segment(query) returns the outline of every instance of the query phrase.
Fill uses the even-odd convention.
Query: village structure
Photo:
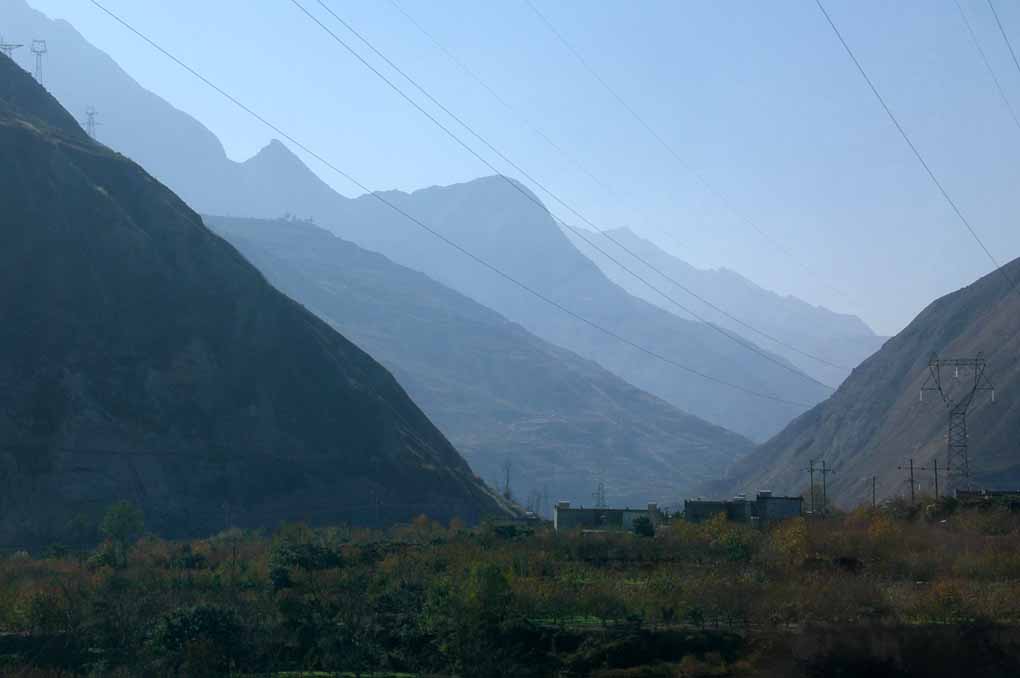
[[[691,499],[684,502],[683,519],[693,523],[700,523],[719,515],[725,516],[728,521],[759,526],[764,526],[803,515],[803,498],[799,496],[778,496],[769,491],[760,491],[752,500],[744,495],[724,500]],[[554,505],[553,524],[557,531],[577,529],[595,531],[631,531],[639,518],[646,518],[654,528],[667,518],[655,503],[649,503],[646,508],[572,507],[569,501],[560,501]]]
[[[742,494],[728,500],[706,500],[700,499],[686,500],[684,504],[684,519],[693,523],[703,522],[717,515],[724,514],[729,521],[762,526],[802,515],[803,511],[803,496],[776,496],[770,491],[759,491],[753,500]]]
[[[555,504],[553,518],[554,527],[557,531],[577,529],[588,530],[621,530],[628,531],[633,529],[635,521],[641,518],[647,518],[653,527],[661,523],[664,517],[655,503],[650,503],[644,508],[572,507],[568,501],[560,501]]]

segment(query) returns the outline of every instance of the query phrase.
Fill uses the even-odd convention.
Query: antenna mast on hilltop
[[[30,47],[31,51],[35,56],[35,77],[40,84],[42,83],[43,57],[48,51],[46,40],[35,40],[34,38]]]
[[[967,413],[977,393],[983,391],[992,391],[992,402],[995,402],[995,389],[985,380],[986,360],[980,352],[975,358],[941,359],[933,353],[929,361],[929,375],[920,393],[922,402],[926,391],[934,391],[940,394],[949,414],[947,438],[947,475],[961,477],[968,483],[970,476]]]
[[[6,42],[2,35],[0,35],[0,51],[8,57],[13,59],[13,50],[23,46],[22,44],[10,43]]]
[[[102,123],[97,122],[96,117],[99,113],[90,105],[86,111],[86,131],[88,135],[94,139],[96,139],[96,127]]]

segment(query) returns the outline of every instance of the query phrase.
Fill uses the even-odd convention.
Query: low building
[[[1020,490],[962,489],[955,490],[954,496],[961,506],[967,507],[976,506],[1004,506],[1010,511],[1016,513],[1020,512]]]
[[[803,509],[803,497],[775,496],[769,491],[760,491],[753,500],[741,495],[728,500],[708,500],[698,499],[684,501],[684,519],[693,523],[699,523],[721,514],[732,522],[747,523],[763,525],[802,515]]]
[[[571,507],[570,502],[565,501],[555,503],[554,510],[553,523],[556,531],[577,529],[586,530],[604,530],[629,531],[633,529],[634,523],[638,518],[647,518],[654,527],[662,521],[662,515],[656,503],[650,503],[644,508]]]

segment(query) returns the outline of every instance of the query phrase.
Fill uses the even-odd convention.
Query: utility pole
[[[872,479],[872,505],[873,509],[877,507],[877,476],[873,474]]]
[[[932,470],[934,475],[934,483],[935,497],[936,503],[939,499],[940,494],[939,489],[939,472],[938,459],[934,458],[932,461],[932,468],[924,467],[919,467],[919,470],[926,470],[924,471]]]
[[[828,509],[827,498],[827,476],[836,472],[826,466],[826,462],[823,458],[821,471],[823,488],[822,497],[822,508],[823,514],[826,514]]]
[[[86,111],[86,132],[91,138],[96,139],[96,127],[102,123],[97,122],[96,117],[98,113],[93,106],[89,106]]]
[[[923,402],[924,392],[933,391],[939,394],[948,412],[947,453],[946,472],[951,476],[962,478],[964,483],[970,484],[969,446],[967,422],[967,413],[977,394],[982,391],[990,391],[995,403],[995,391],[984,376],[988,364],[980,352],[975,358],[940,359],[934,353],[928,361],[929,375],[919,394]]]
[[[809,512],[813,515],[815,511],[815,485],[814,481],[815,467],[815,460],[811,459],[809,462],[809,466],[807,470],[809,473],[810,492],[809,497]]]
[[[504,472],[503,495],[508,501],[512,499],[511,480],[512,462],[508,458],[504,463],[502,468]]]
[[[909,476],[911,499],[911,505],[915,504],[915,491],[914,470],[915,470],[913,458],[909,458],[909,466],[906,467],[902,466],[897,467],[898,470],[909,470]]]
[[[35,79],[41,84],[42,82],[43,56],[48,52],[47,45],[45,40],[35,40],[34,38],[30,47],[31,51],[35,56]]]
[[[0,52],[7,56],[9,58],[13,59],[13,52],[14,50],[23,46],[23,44],[11,43],[6,42],[2,35],[0,35]]]

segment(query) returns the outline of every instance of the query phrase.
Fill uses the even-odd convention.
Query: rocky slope
[[[544,341],[470,299],[380,255],[362,249],[306,222],[205,217],[206,224],[229,240],[281,290],[296,299],[380,360],[485,479],[502,479],[504,462],[511,461],[511,487],[522,502],[535,503],[539,497],[546,499],[544,509],[559,498],[589,504],[599,479],[605,482],[608,499],[615,505],[642,505],[646,501],[673,502],[700,481],[721,477],[730,464],[751,449],[750,441],[680,411],[630,385],[594,363]]]
[[[54,538],[76,513],[93,517],[113,500],[128,499],[144,506],[150,527],[166,534],[208,531],[229,523],[269,526],[281,520],[385,522],[419,513],[470,518],[505,510],[384,368],[326,324],[275,289],[232,246],[206,229],[198,215],[134,163],[89,139],[66,111],[11,60],[0,56],[0,144],[5,162],[0,165],[0,320],[0,540]]]
[[[724,491],[765,487],[781,491],[800,491],[809,485],[804,469],[810,459],[825,459],[836,471],[829,486],[836,501],[848,505],[870,498],[872,476],[876,476],[879,498],[907,491],[904,473],[895,468],[911,456],[917,465],[928,465],[936,456],[944,468],[946,460],[945,439],[948,420],[946,410],[935,394],[926,394],[923,403],[918,394],[928,378],[928,358],[934,354],[945,358],[986,356],[988,381],[997,388],[994,403],[988,392],[977,396],[968,417],[971,467],[978,486],[1020,488],[1020,296],[999,272],[993,272],[967,287],[935,301],[878,352],[856,368],[834,396],[803,415],[737,466]],[[946,387],[960,390],[966,386],[966,372],[958,382],[950,371]],[[1007,264],[1008,276],[1020,281],[1020,259]],[[931,473],[918,475],[922,489],[933,490]]]
[[[621,249],[601,234],[585,231],[585,237],[613,255],[620,262],[644,275],[706,320],[770,349],[813,377],[831,386],[838,386],[848,375],[850,370],[876,351],[888,337],[880,337],[858,317],[815,306],[793,296],[783,296],[762,288],[738,273],[727,269],[698,269],[626,228],[608,230],[609,235],[627,249]],[[632,294],[686,318],[685,313],[626,273],[621,267],[568,229],[563,232],[579,250],[595,262],[610,279]],[[689,290],[727,312],[729,317],[685,291]],[[747,324],[783,342],[785,346],[749,329]],[[665,278],[643,262],[647,262],[672,279]],[[821,358],[824,362],[807,357],[805,353]],[[679,282],[687,290],[681,289],[673,281]],[[734,321],[734,316],[746,324]]]

